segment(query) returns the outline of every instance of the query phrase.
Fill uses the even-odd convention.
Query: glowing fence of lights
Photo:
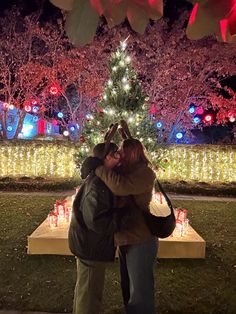
[[[204,182],[236,182],[236,147],[231,145],[222,146],[216,145],[173,145],[163,148],[151,153],[152,157],[157,156],[167,160],[166,166],[165,170],[159,169],[157,173],[158,178],[162,180],[190,181],[194,180]],[[36,142],[30,143],[20,142],[14,143],[9,142],[5,143],[3,141],[0,145],[0,177],[38,176],[60,178],[72,178],[77,172],[73,156],[80,149],[85,151],[89,155],[89,147],[77,147],[71,144],[40,143]]]
[[[10,176],[9,177],[29,176],[35,177],[40,176],[44,177],[65,178],[70,178],[74,176],[76,171],[75,165],[73,157],[75,150],[75,146],[67,146],[56,144],[34,143],[26,144],[22,143],[3,145],[1,142],[0,155],[0,177]]]
[[[159,179],[166,180],[170,180],[170,179],[178,181],[182,180],[187,181],[214,182],[236,182],[236,147],[229,145],[225,146],[215,145],[173,145],[165,149],[164,148],[162,153],[169,161],[165,170],[159,170],[157,173]]]

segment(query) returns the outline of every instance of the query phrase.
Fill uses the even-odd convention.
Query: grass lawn
[[[235,240],[236,202],[179,201],[174,201],[175,205],[182,206],[189,209],[189,216],[191,224],[207,242],[206,260],[157,260],[155,268],[156,284],[156,301],[160,314],[169,313],[197,313],[201,314],[217,313],[221,314],[236,313],[235,290],[236,253]],[[27,256],[26,251],[26,245],[27,237],[45,218],[57,197],[45,195],[35,195],[30,196],[11,194],[0,194],[0,309],[8,309],[56,312],[70,312],[72,308],[73,291],[76,277],[75,261],[73,257],[51,256]],[[108,267],[107,277],[104,298],[104,314],[123,313],[122,302],[119,284],[119,272],[118,261]]]

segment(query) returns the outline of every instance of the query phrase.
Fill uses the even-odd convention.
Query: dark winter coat
[[[73,212],[69,230],[68,241],[69,239],[69,246],[72,253],[82,259],[97,261],[113,261],[115,256],[114,235],[116,228],[113,218],[114,196],[107,186],[92,172],[87,178],[85,182],[80,189],[75,198],[73,205]]]

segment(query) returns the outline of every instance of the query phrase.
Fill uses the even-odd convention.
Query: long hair
[[[93,156],[103,160],[109,153],[112,153],[117,151],[119,147],[114,143],[112,142],[109,143],[108,147],[106,147],[106,143],[104,142],[105,143],[100,143],[94,146],[93,151]]]
[[[145,149],[141,142],[139,140],[131,138],[132,139],[127,139],[123,141],[122,146],[123,153],[122,160],[122,170],[125,172],[132,172],[134,166],[138,165],[138,164],[147,166],[150,162],[145,154]]]

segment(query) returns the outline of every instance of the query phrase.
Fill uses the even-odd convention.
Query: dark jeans
[[[120,267],[121,285],[124,303],[126,310],[128,314],[155,314],[154,295],[154,283],[153,268],[156,257],[157,251],[157,239],[153,237],[153,240],[145,243],[132,245],[123,246],[119,248]]]

